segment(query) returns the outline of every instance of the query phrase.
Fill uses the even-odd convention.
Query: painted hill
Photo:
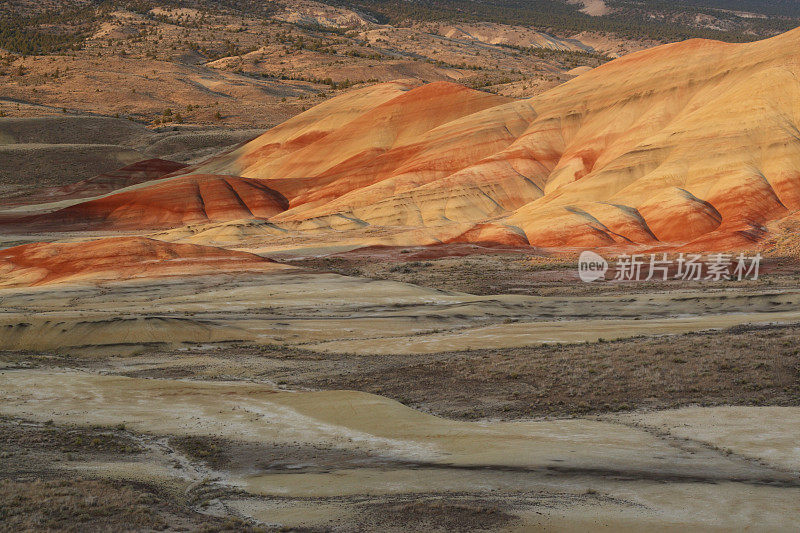
[[[654,48],[615,60],[529,101],[511,101],[444,82],[418,87],[378,86],[374,106],[362,90],[358,106],[349,106],[337,124],[301,116],[197,170],[261,179],[288,198],[290,209],[272,218],[277,224],[327,219],[362,224],[400,226],[433,226],[456,222],[482,222],[491,219],[522,230],[531,244],[542,246],[599,246],[623,243],[666,243],[709,248],[747,246],[760,235],[763,224],[800,208],[800,85],[797,77],[800,65],[794,52],[800,43],[800,29],[765,41],[743,45],[694,40]]]
[[[23,222],[29,226],[65,230],[98,229],[109,230],[128,230],[170,228],[197,223],[227,221],[248,218],[268,218],[285,210],[288,205],[284,197],[267,186],[263,181],[237,177],[208,175],[190,175],[120,192],[67,207],[54,212],[25,218]]]
[[[36,243],[0,250],[0,287],[31,286],[51,283],[87,280],[121,280],[142,277],[151,277],[175,275],[214,274],[224,271],[250,271],[277,270],[289,268],[252,254],[227,250],[213,247],[170,243],[139,237],[120,237],[77,243]]]
[[[189,175],[137,186],[36,219],[68,228],[78,224],[107,229],[139,229],[253,218],[265,219],[283,231],[382,228],[389,232],[423,228],[429,236],[458,233],[460,241],[486,241],[562,248],[637,245],[706,250],[748,247],[765,235],[767,224],[800,209],[800,63],[795,52],[800,44],[800,29],[765,41],[738,45],[696,39],[635,53],[606,64],[533,99],[517,101],[444,82],[421,85],[400,81],[363,88],[330,100],[270,130],[253,141],[193,168]]]

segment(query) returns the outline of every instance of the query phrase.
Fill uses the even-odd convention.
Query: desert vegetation
[[[180,112],[184,123],[270,126],[344,89],[409,76],[427,81],[452,80],[483,90],[514,96],[530,96],[571,78],[569,71],[579,67],[596,67],[615,55],[663,41],[703,36],[732,41],[751,40],[786,28],[758,26],[770,23],[792,25],[792,12],[788,8],[778,17],[740,19],[725,32],[675,23],[674,28],[662,20],[637,26],[634,20],[649,20],[640,10],[669,10],[663,6],[624,5],[603,18],[585,15],[575,6],[555,1],[487,7],[481,4],[378,2],[313,6],[239,1],[175,3],[146,0],[109,0],[102,2],[60,1],[35,5],[16,1],[0,10],[0,79],[4,84],[0,109],[5,116],[24,116],[59,111],[104,113],[155,125],[178,122],[162,120],[162,110],[193,106],[196,112]],[[478,38],[465,33],[453,38],[448,31],[467,24],[490,24]],[[537,42],[511,40],[503,35],[539,31]],[[97,70],[100,63],[111,65],[116,84]],[[182,91],[169,91],[168,79],[185,79]],[[254,115],[243,110],[260,102],[270,104]],[[13,102],[35,103],[36,107],[18,108]],[[239,86],[241,75],[247,75],[246,90]],[[735,16],[714,10],[718,17]],[[580,44],[585,35],[592,44]],[[707,6],[689,9],[721,9]]]

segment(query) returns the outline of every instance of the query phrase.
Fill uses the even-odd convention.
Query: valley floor
[[[118,529],[123,524],[142,529],[269,530],[283,528],[315,530],[569,530],[590,528],[616,530],[792,530],[800,518],[800,376],[798,291],[792,270],[776,268],[756,282],[696,286],[613,284],[576,285],[569,262],[535,266],[527,255],[424,258],[411,257],[396,263],[294,259],[276,271],[49,285],[0,290],[1,493],[3,529]],[[495,289],[491,274],[513,264],[523,291],[510,295],[506,279]],[[472,294],[444,285],[446,280],[472,280]]]

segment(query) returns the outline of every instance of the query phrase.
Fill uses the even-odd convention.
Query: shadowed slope
[[[185,164],[159,159],[148,159],[75,183],[61,186],[42,189],[31,193],[20,194],[13,197],[7,196],[0,200],[0,205],[19,205],[60,201],[60,200],[86,198],[96,196],[141,183],[161,178],[185,168]]]

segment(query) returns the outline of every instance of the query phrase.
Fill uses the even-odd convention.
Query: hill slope
[[[760,234],[763,224],[800,208],[800,88],[796,53],[800,29],[765,41],[740,45],[696,40],[659,47],[620,58],[537,97],[523,101],[510,101],[440,82],[417,88],[369,109],[362,109],[333,130],[304,123],[307,141],[300,146],[281,139],[277,129],[197,171],[240,175],[264,180],[288,198],[290,209],[273,219],[284,223],[329,217],[379,225],[432,225],[503,218],[503,223],[523,230],[531,244],[545,246],[598,246],[617,243],[691,243],[705,247],[746,245]]]
[[[101,223],[103,228],[172,227],[203,221],[221,222],[250,217],[265,219],[285,230],[360,229],[376,225],[397,232],[409,228],[428,228],[427,236],[458,233],[461,240],[492,241],[548,247],[593,247],[630,244],[708,249],[748,248],[765,234],[767,223],[800,209],[800,66],[796,54],[800,29],[765,41],[740,45],[694,40],[654,48],[613,61],[529,100],[514,100],[445,82],[426,84],[398,81],[360,89],[330,100],[286,122],[250,142],[190,169],[194,177],[134,186],[131,190],[71,207],[44,220]],[[268,207],[258,212],[242,208],[249,200],[226,193],[234,183],[244,183]],[[186,193],[199,180],[217,183],[218,194]],[[187,213],[186,194],[200,203]]]

